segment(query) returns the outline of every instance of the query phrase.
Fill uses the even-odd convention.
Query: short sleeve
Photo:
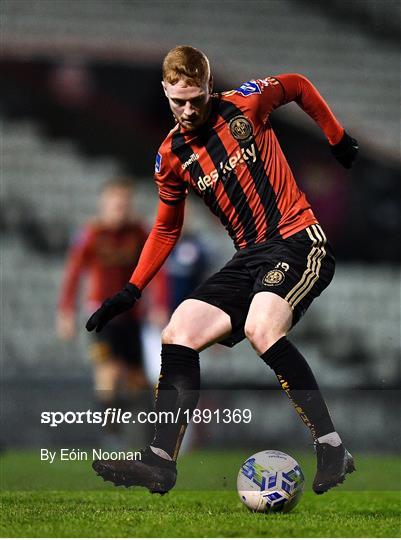
[[[168,158],[168,154],[159,151],[156,157],[154,178],[158,189],[160,199],[166,204],[170,205],[174,205],[179,203],[186,198],[188,191],[188,186],[184,179],[179,176],[170,160]]]

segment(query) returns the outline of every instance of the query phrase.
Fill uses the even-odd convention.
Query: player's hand
[[[350,169],[357,156],[359,147],[358,142],[344,131],[342,139],[335,145],[331,145],[331,150],[334,156],[345,168]]]
[[[120,292],[105,300],[101,306],[89,319],[86,324],[86,328],[89,332],[96,329],[96,332],[100,332],[105,325],[114,317],[132,308],[141,295],[140,290],[135,285],[128,283]]]

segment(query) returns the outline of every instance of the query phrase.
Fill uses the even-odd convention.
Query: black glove
[[[356,158],[359,148],[358,143],[355,139],[351,137],[345,132],[343,136],[339,143],[331,146],[331,151],[334,156],[345,168],[350,169],[353,163]]]
[[[135,285],[128,283],[122,290],[110,298],[106,299],[98,310],[92,314],[86,324],[86,329],[90,332],[96,328],[96,332],[100,332],[109,321],[116,316],[132,308],[141,295],[140,290]]]

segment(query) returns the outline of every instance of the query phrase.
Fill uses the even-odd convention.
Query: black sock
[[[282,337],[261,356],[267,365],[273,369],[282,387],[295,407],[296,411],[304,423],[310,430],[314,439],[324,435],[335,431],[332,421],[325,402],[320,391],[315,378],[307,362],[300,352],[291,343],[286,337]]]
[[[159,381],[156,392],[156,411],[159,415],[161,411],[174,414],[174,422],[158,422],[155,426],[155,436],[151,446],[163,449],[172,459],[176,460],[186,428],[199,399],[200,375],[199,353],[189,347],[173,344],[162,344],[161,369]]]

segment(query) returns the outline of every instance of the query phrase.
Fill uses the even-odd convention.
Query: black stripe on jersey
[[[257,237],[257,231],[253,214],[241,185],[238,180],[234,170],[229,173],[228,178],[220,180],[223,188],[232,205],[236,212],[237,216],[243,227],[244,231],[244,239],[247,244],[253,244]],[[200,135],[200,141],[204,146],[221,178],[221,174],[220,163],[224,164],[228,162],[228,155],[225,147],[216,131],[212,129],[207,129],[204,136]]]
[[[247,166],[255,185],[258,194],[265,210],[265,215],[268,229],[272,233],[276,233],[276,228],[281,218],[281,214],[276,203],[276,195],[265,171],[263,162],[260,155],[259,150],[255,141],[256,157],[256,162],[252,164],[247,162]],[[227,123],[237,115],[244,115],[243,111],[230,102],[221,100],[219,107],[219,113]],[[238,143],[241,148],[245,148],[250,142],[237,140]]]
[[[183,164],[191,158],[193,151],[191,147],[185,141],[185,137],[180,133],[178,132],[173,135],[172,139],[171,150]],[[205,190],[203,198],[206,204],[216,216],[220,219],[232,238],[233,237],[227,216],[221,211],[216,199],[214,192],[211,190]],[[194,161],[188,169],[193,180],[196,185],[199,178],[206,176],[198,161]],[[196,190],[194,190],[196,194],[200,196]]]

